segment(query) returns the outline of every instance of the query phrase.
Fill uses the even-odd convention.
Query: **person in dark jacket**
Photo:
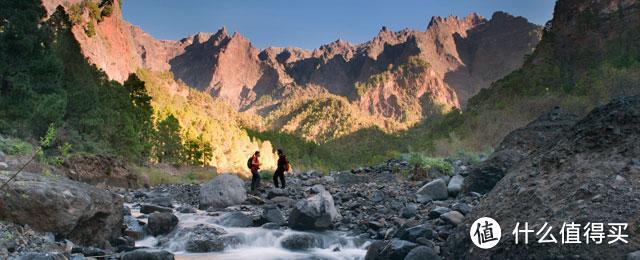
[[[278,149],[277,152],[278,156],[277,167],[275,172],[273,176],[274,186],[279,189],[279,185],[278,178],[282,184],[280,188],[284,189],[286,184],[285,182],[284,173],[290,170],[290,166],[286,156],[281,149]]]
[[[260,182],[260,178],[259,171],[261,164],[259,160],[260,155],[260,151],[256,151],[253,156],[249,159],[249,164],[252,175],[251,188],[252,192],[259,188]]]

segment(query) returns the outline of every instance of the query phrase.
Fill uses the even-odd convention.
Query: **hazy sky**
[[[253,42],[254,46],[261,48],[269,46],[293,46],[311,49],[340,38],[355,43],[365,42],[377,34],[383,25],[393,30],[405,28],[424,30],[432,16],[465,16],[472,11],[489,18],[494,11],[505,11],[514,15],[523,16],[535,23],[542,25],[552,17],[555,0],[396,0],[392,1],[374,0],[186,0],[123,0],[123,11],[125,19],[160,39],[180,39],[198,32],[215,32],[219,28],[225,25],[230,32],[238,31]]]

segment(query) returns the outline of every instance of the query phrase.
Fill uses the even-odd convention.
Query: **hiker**
[[[252,157],[248,159],[247,165],[250,170],[251,170],[252,176],[251,186],[251,190],[254,191],[258,189],[260,184],[260,178],[259,171],[261,164],[259,160],[260,155],[260,151],[256,151]]]
[[[286,156],[281,149],[278,149],[277,152],[278,157],[277,166],[276,170],[273,176],[274,186],[278,189],[279,185],[278,178],[282,184],[281,188],[284,189],[286,184],[285,182],[284,173],[290,171],[290,166],[289,162],[286,157]]]

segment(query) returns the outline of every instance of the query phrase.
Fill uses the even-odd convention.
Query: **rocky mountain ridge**
[[[372,116],[412,124],[433,112],[434,106],[447,110],[465,105],[467,100],[481,89],[520,66],[525,55],[531,53],[541,36],[541,28],[521,18],[497,11],[489,20],[473,13],[463,18],[453,17],[433,17],[425,31],[405,29],[395,32],[385,27],[370,41],[355,45],[341,39],[312,50],[270,47],[262,50],[253,46],[250,41],[238,32],[231,34],[224,27],[214,34],[200,33],[177,41],[157,40],[139,28],[125,21],[121,13],[119,1],[112,1],[113,13],[100,21],[89,21],[84,23],[95,23],[95,35],[89,36],[81,26],[74,26],[74,33],[88,59],[115,80],[122,81],[130,74],[141,68],[153,71],[171,71],[177,79],[190,86],[224,99],[237,110],[255,112],[264,116],[280,105],[293,93],[304,93],[312,96],[322,92],[345,97],[361,111]],[[67,7],[82,1],[43,0],[43,5],[51,13],[59,3]],[[412,61],[419,63],[422,67],[410,71],[397,68]],[[81,15],[88,16],[88,10]]]

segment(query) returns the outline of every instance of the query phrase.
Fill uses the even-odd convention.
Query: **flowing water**
[[[220,224],[220,220],[226,213],[221,212],[219,216],[210,216],[207,212],[199,211],[193,214],[173,213],[179,218],[179,224],[175,231],[165,236],[154,237],[148,236],[136,242],[136,246],[143,247],[160,248],[174,253],[177,259],[346,259],[364,259],[368,243],[354,237],[350,237],[340,232],[329,231],[323,232],[303,232],[286,229],[268,229],[257,227],[240,228],[236,227],[226,227]],[[190,234],[178,231],[204,224],[210,227],[222,228],[226,232],[225,236],[232,236],[236,242],[225,246],[224,251],[208,253],[190,253],[185,251],[186,237]],[[322,246],[301,251],[295,251],[284,248],[281,244],[282,239],[293,234],[305,234],[312,234],[320,240]],[[134,217],[140,216],[139,209],[130,205]],[[146,222],[146,218],[141,220]]]

